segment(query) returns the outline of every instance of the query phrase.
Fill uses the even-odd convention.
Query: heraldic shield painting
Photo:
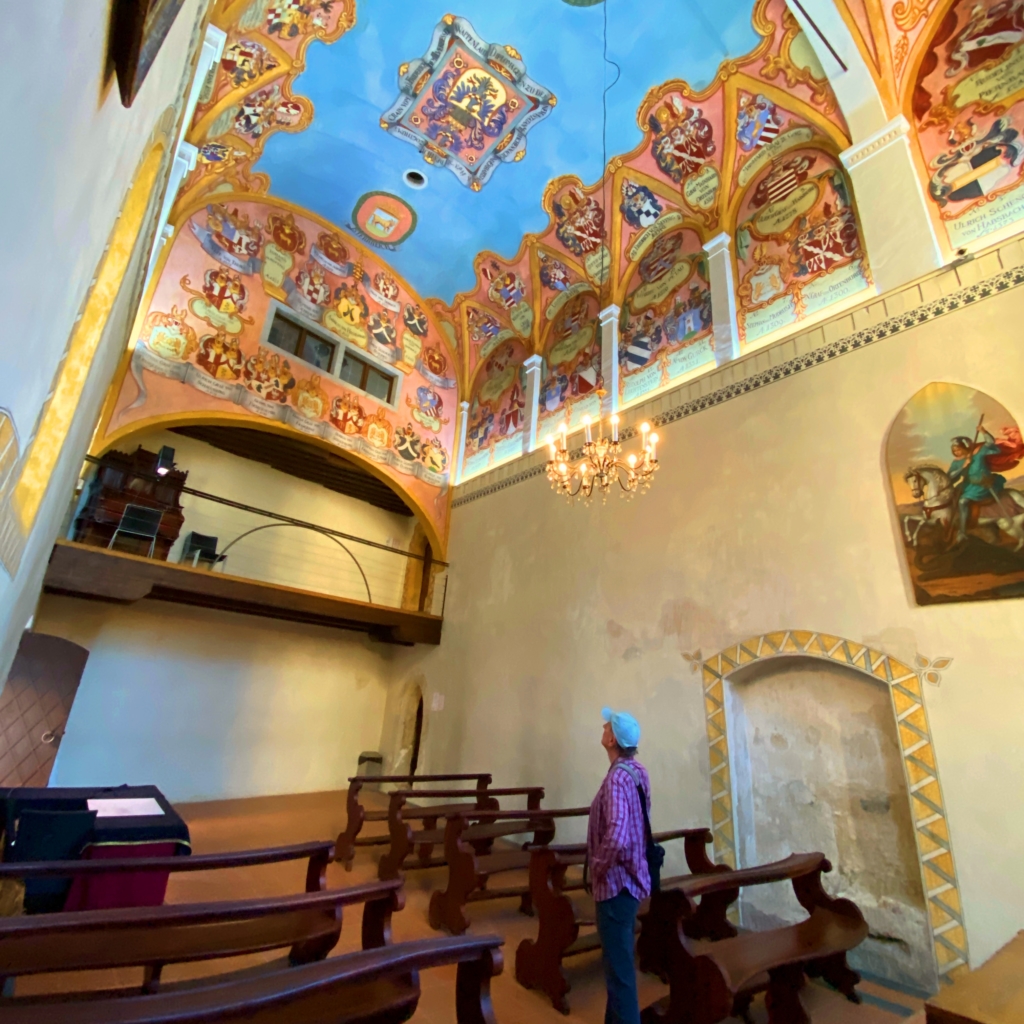
[[[1017,422],[1003,406],[985,394],[965,386],[933,382],[916,394],[902,409],[889,433],[886,464],[917,604],[929,604],[1024,596],[1024,442]]]

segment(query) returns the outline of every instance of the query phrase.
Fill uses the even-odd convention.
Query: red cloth
[[[145,871],[141,872],[115,872],[74,878],[63,909],[67,911],[157,906],[163,904],[170,872]],[[116,844],[86,847],[81,854],[81,860],[120,859],[175,856],[178,843],[172,841],[140,844]]]
[[[1000,437],[994,440],[996,445],[1002,451],[999,456],[992,455],[988,457],[988,466],[992,471],[1001,473],[1015,468],[1024,457],[1024,441],[1021,436],[1020,430],[1014,427],[1004,427]]]

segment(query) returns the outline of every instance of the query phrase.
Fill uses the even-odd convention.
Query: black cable
[[[621,67],[614,61],[609,59],[607,53],[608,31],[608,7],[611,0],[603,0],[603,81],[606,81],[606,68],[609,63],[616,68],[616,76],[613,82],[605,85],[602,95],[602,194],[606,229],[610,228],[610,215],[607,185],[607,94],[617,83],[621,75]],[[609,264],[606,268],[606,281],[611,282],[611,268]],[[601,286],[603,292],[604,283]]]

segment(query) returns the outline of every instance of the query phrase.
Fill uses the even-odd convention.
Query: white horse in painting
[[[959,521],[958,497],[954,485],[945,470],[935,466],[924,465],[907,470],[905,477],[914,498],[922,503],[921,515],[908,514],[903,517],[903,531],[908,544],[916,548],[920,531],[925,525],[932,524],[941,528],[944,535],[952,539],[954,526],[963,529]],[[1020,551],[1024,546],[1024,510],[1016,515],[1005,514],[1008,510],[1001,516],[979,517],[977,526],[994,525],[1016,541],[1015,551]],[[1024,495],[1019,491],[1007,488],[1002,493],[1016,503],[1017,508],[1024,509]]]

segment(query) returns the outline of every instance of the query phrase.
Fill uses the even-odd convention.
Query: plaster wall
[[[76,641],[91,652],[53,769],[51,786],[78,786],[156,783],[173,802],[344,789],[362,750],[378,748],[391,650],[348,632],[148,601],[125,607],[46,595],[36,615],[37,630]]]
[[[0,42],[6,47],[3,74],[12,105],[8,151],[19,156],[5,161],[0,179],[8,195],[18,198],[7,207],[7,234],[19,243],[0,252],[0,298],[5,308],[5,344],[0,345],[0,406],[9,410],[17,431],[20,457],[24,457],[78,316],[115,225],[119,211],[157,124],[175,119],[165,113],[182,100],[189,82],[188,54],[195,41],[208,0],[185,1],[131,109],[121,105],[115,80],[106,75],[108,5],[57,0],[51,3],[23,5],[0,26]],[[158,175],[119,289],[108,311],[92,363],[75,387],[78,403],[27,540],[18,538],[19,556],[13,578],[0,568],[0,678],[5,678],[23,628],[32,614],[47,561],[107,389],[128,336],[144,274],[164,177]],[[0,512],[5,530],[12,529],[11,510],[6,504]]]
[[[131,109],[122,106],[114,73],[105,71],[110,4],[68,0],[48,0],[44,3],[19,4],[0,25],[0,44],[5,55],[2,77],[10,108],[5,123],[7,154],[0,177],[5,195],[15,200],[5,205],[5,235],[19,242],[0,251],[0,291],[7,343],[0,348],[0,406],[10,409],[23,444],[49,389],[53,373],[151,131],[166,107],[179,99],[188,51],[197,18],[205,11],[208,0],[185,0]]]
[[[253,461],[237,457],[200,441],[164,430],[127,437],[115,447],[129,453],[139,446],[156,453],[164,445],[174,448],[176,468],[188,471],[187,487],[390,546],[400,551],[409,550],[417,519],[389,512]],[[241,540],[230,549],[224,571],[230,574],[366,601],[368,592],[352,559],[333,541],[310,530],[276,525]],[[185,518],[178,540],[169,553],[169,562],[178,561],[189,531],[219,537],[218,552],[250,529],[268,526],[273,520],[183,493],[181,500]],[[409,558],[352,542],[344,542],[366,574],[373,603],[400,606]]]
[[[1024,289],[1015,287],[664,427],[660,470],[651,492],[635,500],[571,507],[556,498],[540,475],[454,508],[444,638],[440,648],[400,654],[384,728],[385,744],[395,744],[407,688],[415,681],[426,695],[423,771],[490,770],[503,785],[544,783],[549,806],[589,802],[608,764],[599,745],[602,704],[630,708],[644,727],[641,756],[653,775],[655,828],[710,822],[709,767],[699,660],[736,642],[777,628],[821,630],[878,648],[912,665],[916,655],[954,658],[939,686],[925,685],[925,700],[945,798],[973,966],[983,962],[1024,924],[1024,888],[1019,869],[1024,847],[1024,753],[1018,725],[1024,712],[1020,640],[1024,626],[1024,603],[1012,600],[920,607],[913,603],[883,464],[885,433],[902,406],[919,388],[933,380],[967,383],[992,395],[1019,418],[1024,414],[1024,351],[1018,337],[1024,314]],[[682,861],[673,850],[669,870]]]

